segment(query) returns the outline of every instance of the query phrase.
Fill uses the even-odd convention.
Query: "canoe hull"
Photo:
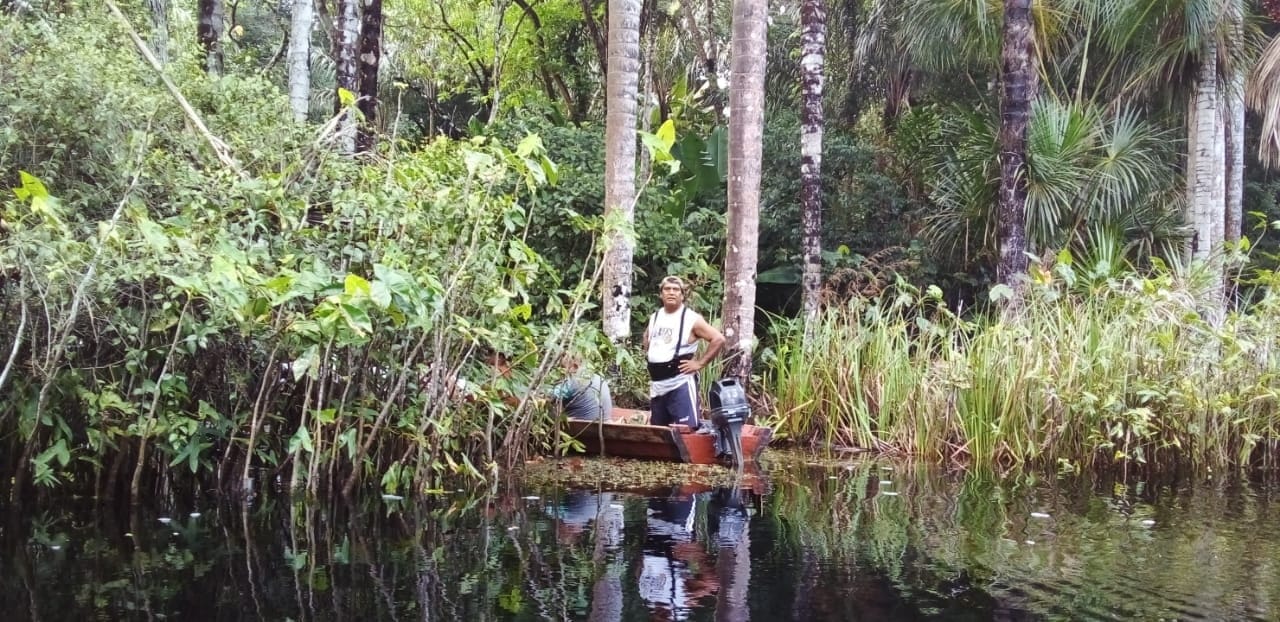
[[[611,421],[604,422],[569,420],[566,424],[568,434],[583,444],[585,454],[700,464],[717,464],[713,436],[689,431],[686,426],[656,426],[627,422],[647,419],[647,413],[617,408]],[[772,439],[772,429],[765,427],[745,425],[742,432],[742,449],[747,462],[755,462]]]

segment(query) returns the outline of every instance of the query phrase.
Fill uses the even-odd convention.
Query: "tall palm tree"
[[[604,197],[606,222],[610,228],[605,248],[602,289],[603,313],[603,330],[606,336],[615,342],[625,339],[630,333],[630,321],[632,274],[635,245],[632,229],[635,200],[636,117],[640,56],[640,24],[641,0],[609,0],[606,88],[606,128]]]
[[[745,383],[749,379],[752,361],[759,227],[759,212],[764,114],[764,96],[767,41],[767,0],[735,0],[733,5],[730,92],[728,187],[728,231],[725,269],[724,334],[731,354],[726,371]]]
[[[378,103],[378,78],[382,53],[382,0],[363,0],[359,41],[358,71],[359,81],[359,95],[358,106],[363,118],[356,136],[356,151],[362,153],[372,150],[376,139],[376,123]]]
[[[803,270],[802,281],[806,327],[811,326],[818,317],[822,267],[821,262],[822,201],[821,170],[824,125],[823,96],[825,53],[825,15],[824,0],[803,0],[801,7],[802,32],[801,37],[802,103],[801,128],[801,177],[802,243]]]
[[[305,121],[308,115],[311,88],[310,63],[312,33],[314,26],[314,0],[294,0],[291,16],[291,24],[288,55],[287,59],[288,87],[290,106],[295,119],[300,122]]]
[[[1215,262],[1220,255],[1217,251],[1224,237],[1226,177],[1222,93],[1218,79],[1218,42],[1209,37],[1204,40],[1199,53],[1188,112],[1188,144],[1186,220],[1192,232],[1188,242],[1188,251],[1193,259]],[[1221,283],[1214,283],[1213,290],[1221,292]]]
[[[159,62],[165,65],[168,61],[168,40],[169,36],[168,13],[168,0],[147,0],[146,4],[149,10],[152,26],[150,44]]]
[[[1245,71],[1242,63],[1235,63],[1228,71],[1228,79],[1225,89],[1226,104],[1224,116],[1225,126],[1226,174],[1225,193],[1225,225],[1224,238],[1227,243],[1233,244],[1239,241],[1242,232],[1244,181],[1244,138],[1245,122],[1244,93]],[[1242,45],[1245,36],[1243,28],[1245,8],[1242,0],[1229,0],[1228,16],[1231,39]]]
[[[1035,57],[1032,32],[1031,0],[1005,0],[1003,36],[1001,52],[1001,80],[999,149],[1000,183],[998,209],[998,227],[999,259],[997,265],[997,281],[1013,287],[1027,270],[1027,241],[1025,229],[1027,190],[1026,165],[1027,128],[1035,95],[1036,81]]]
[[[335,61],[335,96],[334,101],[335,113],[344,113],[339,128],[339,149],[347,155],[355,151],[355,117],[350,111],[342,112],[348,105],[341,96],[344,91],[354,96],[358,92],[357,51],[359,42],[360,24],[357,4],[358,0],[335,0],[335,31],[333,57]]]
[[[225,28],[223,0],[199,0],[198,5],[197,38],[205,54],[204,67],[207,74],[214,75],[220,75],[223,69],[223,57],[222,40]]]

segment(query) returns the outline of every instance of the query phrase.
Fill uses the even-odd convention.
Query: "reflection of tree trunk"
[[[795,595],[792,605],[792,620],[799,621],[810,620],[813,616],[813,607],[810,587],[817,583],[817,557],[811,549],[804,547],[801,554],[801,565],[799,579],[794,591]]]
[[[13,537],[12,556],[14,572],[16,573],[26,593],[28,618],[33,622],[38,622],[42,619],[40,611],[39,595],[25,544],[20,538]],[[20,525],[18,517],[22,515],[21,508],[17,506],[9,506],[8,511],[8,524],[6,534],[18,534]]]
[[[154,616],[150,605],[150,590],[146,589],[143,579],[147,573],[146,568],[143,567],[143,561],[149,556],[142,551],[146,550],[140,535],[142,531],[141,519],[138,505],[136,503],[130,507],[130,516],[129,520],[131,537],[135,552],[131,559],[132,570],[134,574],[134,592],[141,595],[142,607],[148,620],[153,620]]]
[[[616,548],[619,543],[623,527],[623,517],[621,508],[613,508],[610,496],[598,495],[602,505],[598,509],[595,524],[595,532],[593,556],[593,567],[597,576],[592,591],[591,607],[588,618],[589,622],[614,622],[622,619],[623,594],[621,581],[623,572],[620,561],[615,553],[613,560],[608,559],[610,550]]]
[[[241,503],[241,519],[242,523],[245,555],[246,577],[255,612],[260,620],[264,614],[259,596],[257,592],[256,577],[254,562],[256,547],[251,534],[249,508],[249,503],[246,501]]]
[[[749,529],[745,526],[736,542],[722,542],[718,551],[716,565],[719,591],[715,614],[716,622],[735,622],[746,621],[750,619],[749,605],[747,595],[751,577],[750,546]]]

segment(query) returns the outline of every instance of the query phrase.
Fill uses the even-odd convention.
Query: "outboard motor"
[[[717,458],[730,458],[741,467],[745,458],[742,454],[741,433],[749,412],[749,407],[744,389],[736,378],[723,378],[712,384],[709,393],[709,403],[711,410],[711,420],[715,429]]]

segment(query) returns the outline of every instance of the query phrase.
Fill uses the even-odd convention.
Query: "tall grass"
[[[1045,463],[1067,468],[1139,463],[1183,464],[1213,467],[1244,466],[1274,458],[1280,414],[1277,408],[1280,326],[1280,299],[1266,283],[1255,305],[1216,321],[1198,309],[1195,281],[1161,268],[1154,275],[1087,278],[1074,272],[1067,256],[1052,270],[1040,270],[1021,311],[1003,317],[968,319],[946,307],[936,289],[923,292],[905,284],[875,300],[860,299],[827,309],[805,338],[803,326],[781,322],[764,390],[775,397],[773,419],[781,437],[979,464]]]

